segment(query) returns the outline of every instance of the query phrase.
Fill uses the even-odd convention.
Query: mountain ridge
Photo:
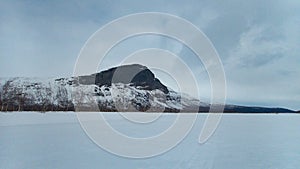
[[[39,111],[43,112],[50,111],[103,111],[146,112],[209,112],[211,105],[191,97],[187,95],[183,95],[174,91],[163,84],[159,80],[150,69],[142,65],[136,64],[115,67],[94,74],[75,77],[54,79],[48,78],[43,79],[35,78],[10,78],[0,79],[0,111]],[[228,105],[224,105],[224,113],[294,113],[295,111],[283,108],[254,107],[248,106]],[[223,105],[213,105],[217,107]]]

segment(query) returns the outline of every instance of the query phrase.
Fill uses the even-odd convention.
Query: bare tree
[[[56,94],[56,98],[58,106],[58,109],[62,110],[66,110],[69,104],[68,99],[68,92],[65,86],[64,86],[60,84],[59,86],[58,84],[58,89]]]
[[[3,86],[2,91],[2,100],[3,100],[1,111],[7,111],[8,109],[8,104],[10,100],[10,96],[9,98],[10,94],[9,93],[12,80],[8,80],[8,82],[7,80]]]
[[[3,89],[1,85],[0,86],[0,106],[1,110],[0,111],[2,111],[3,102],[2,101],[2,90],[3,92],[2,88]]]

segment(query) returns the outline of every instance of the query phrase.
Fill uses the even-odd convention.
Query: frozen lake
[[[161,155],[145,159],[133,159],[120,157],[109,153],[99,147],[85,134],[78,121],[75,113],[47,113],[45,114],[37,113],[20,112],[22,113],[0,113],[0,169],[27,169],[54,168],[58,169],[67,168],[74,168],[93,169],[93,168],[140,169],[158,168],[167,169],[197,168],[206,169],[298,169],[300,165],[300,114],[224,114],[218,128],[212,137],[204,144],[199,144],[197,140],[207,114],[199,114],[196,122],[190,133],[181,143],[171,150]],[[177,114],[165,114],[156,125],[155,122],[148,127],[145,124],[141,127],[125,123],[123,119],[116,113],[105,114],[109,120],[111,124],[123,133],[141,137],[165,130],[167,126],[171,124]]]

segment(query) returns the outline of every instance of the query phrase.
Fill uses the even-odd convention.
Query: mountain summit
[[[112,68],[98,73],[86,76],[80,76],[79,79],[79,84],[92,85],[94,84],[100,87],[101,86],[110,86],[113,84],[111,83],[116,83],[131,84],[131,86],[139,87],[146,90],[153,90],[157,89],[163,91],[166,95],[169,91],[168,88],[159,81],[159,79],[155,78],[154,74],[146,67],[138,64],[134,64],[130,65],[124,65],[117,67]]]

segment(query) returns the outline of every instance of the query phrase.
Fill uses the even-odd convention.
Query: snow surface
[[[189,168],[200,169],[298,169],[300,165],[300,116],[296,114],[258,114],[254,115],[242,114],[224,114],[221,123],[213,136],[205,144],[201,145],[197,142],[206,114],[199,114],[196,122],[190,134],[176,147],[164,154],[152,158],[142,159],[135,159],[123,158],[109,153],[101,149],[89,139],[80,126],[74,113],[63,112],[59,113],[48,113],[44,114],[38,113],[23,112],[19,113],[0,113],[0,169],[22,169],[28,168],[32,169],[49,168],[63,169],[64,168],[80,168],[87,169],[99,168],[134,169],[184,169]],[[134,135],[138,135],[142,137],[146,134],[152,134],[162,131],[174,121],[176,114],[164,114],[159,120],[148,125],[134,124],[130,124],[116,113],[104,113],[111,125],[124,133]]]

